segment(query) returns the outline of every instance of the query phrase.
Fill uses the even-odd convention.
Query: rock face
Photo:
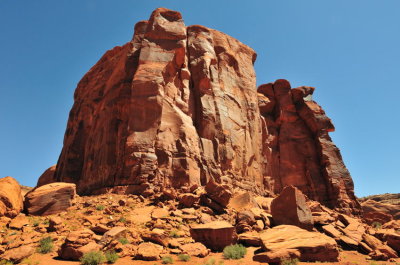
[[[16,216],[20,213],[23,208],[23,199],[21,193],[21,188],[18,182],[14,178],[10,177],[0,178],[0,216],[6,216],[12,218]]]
[[[26,194],[24,203],[25,209],[29,214],[34,215],[42,215],[40,216],[55,214],[64,211],[73,204],[76,193],[76,189],[75,184],[67,183],[52,183],[37,188],[33,190]]]
[[[303,193],[294,186],[288,186],[281,192],[279,196],[274,199],[271,204],[271,211],[273,218],[274,222],[278,225],[284,224],[297,226],[307,230],[313,230],[313,219],[311,211],[306,202],[306,199]]]
[[[309,98],[314,88],[304,87],[292,89],[287,81],[281,80],[262,86],[257,90],[253,64],[257,54],[250,48],[224,33],[198,25],[186,27],[179,12],[160,8],[154,11],[148,21],[137,22],[132,40],[124,45],[108,51],[100,60],[80,81],[74,95],[74,104],[70,113],[64,140],[64,146],[58,161],[53,181],[77,183],[78,194],[90,194],[111,191],[141,194],[150,194],[165,188],[180,188],[184,186],[207,185],[210,181],[255,192],[261,195],[278,194],[286,185],[294,185],[304,192],[307,196],[328,206],[350,212],[357,212],[359,207],[353,193],[353,183],[338,150],[329,137],[328,132],[333,130],[333,126],[320,107],[313,101],[304,99]]]

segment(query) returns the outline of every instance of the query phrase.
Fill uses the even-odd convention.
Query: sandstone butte
[[[267,196],[278,194],[286,186],[292,185],[298,188],[309,198],[342,212],[359,214],[360,206],[354,195],[352,179],[344,164],[339,150],[328,135],[334,130],[334,126],[321,107],[312,98],[314,87],[292,88],[288,81],[282,79],[256,88],[256,77],[253,65],[256,59],[256,51],[235,39],[216,30],[197,25],[186,27],[180,13],[160,7],[154,11],[148,21],[141,21],[136,24],[131,41],[107,51],[80,81],[74,95],[74,104],[70,112],[62,150],[56,167],[47,172],[39,181],[40,185],[53,182],[76,183],[78,194],[84,195],[111,192],[142,194],[150,194],[167,188],[179,190],[184,187],[205,186],[210,180],[227,185],[232,188],[245,190]]]

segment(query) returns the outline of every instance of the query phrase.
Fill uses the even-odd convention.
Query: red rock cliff
[[[316,102],[303,100],[314,90],[307,87],[292,89],[287,81],[281,80],[260,87],[257,92],[253,64],[257,55],[252,49],[226,34],[201,26],[185,27],[180,13],[166,9],[160,8],[153,12],[149,20],[137,23],[132,41],[108,51],[100,60],[80,81],[74,95],[74,104],[70,113],[63,147],[54,176],[54,181],[72,182],[77,184],[78,193],[85,194],[103,192],[109,189],[138,193],[170,187],[205,185],[210,179],[261,194],[277,193],[287,185],[295,185],[311,198],[318,200],[331,207],[358,208],[353,192],[353,184],[350,176],[342,161],[339,151],[330,140],[328,133],[334,127]]]

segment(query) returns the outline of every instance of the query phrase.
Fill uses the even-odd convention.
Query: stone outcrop
[[[76,188],[75,184],[67,183],[53,183],[41,186],[27,193],[25,197],[24,205],[25,209],[29,214],[34,215],[39,215],[41,216],[55,214],[64,211],[69,208],[73,204],[76,194]]]
[[[232,225],[225,221],[216,221],[205,224],[195,225],[191,227],[190,232],[191,237],[196,241],[201,243],[212,250],[219,251],[223,250],[227,246],[231,245],[235,243],[237,239],[235,232],[235,228]]]
[[[56,165],[53,165],[43,172],[43,173],[39,178],[36,186],[38,187],[51,183],[55,182],[54,173],[55,175]]]
[[[306,199],[304,195],[300,190],[293,186],[288,186],[272,201],[271,206],[271,211],[273,219],[276,225],[280,225],[285,224],[290,225],[294,225],[307,230],[312,230],[314,225],[311,211],[306,202]]]
[[[272,252],[283,251],[281,253],[285,255],[297,255],[301,261],[337,261],[339,253],[337,245],[334,239],[317,232],[310,232],[295,226],[287,225],[281,225],[265,231],[260,234],[263,249],[267,252]],[[269,262],[265,261],[267,257],[258,257],[259,261]],[[271,256],[279,256],[275,254]]]
[[[74,104],[70,113],[64,140],[64,144],[52,181],[76,183],[78,194],[95,194],[109,191],[150,195],[165,189],[177,189],[214,183],[266,195],[278,194],[285,186],[294,185],[311,199],[316,200],[331,208],[336,208],[349,213],[358,213],[359,206],[354,196],[352,179],[343,163],[339,150],[332,142],[328,134],[334,128],[322,109],[310,98],[314,88],[309,87],[291,88],[287,80],[278,80],[273,84],[262,85],[257,90],[253,64],[256,58],[254,50],[222,32],[197,25],[186,27],[180,13],[160,7],[154,11],[148,21],[137,22],[132,40],[124,45],[108,51],[79,82],[74,95]],[[218,201],[209,196],[201,199],[219,212],[229,200]],[[50,177],[46,175],[39,182],[51,181]]]
[[[0,216],[6,216],[12,218],[16,216],[20,213],[23,208],[23,199],[21,193],[21,188],[18,182],[14,178],[10,177],[0,178]]]

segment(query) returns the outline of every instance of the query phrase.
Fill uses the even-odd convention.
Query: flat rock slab
[[[263,249],[267,252],[272,251],[277,251],[287,249],[298,250],[300,253],[300,261],[337,261],[339,254],[336,241],[332,238],[317,232],[311,232],[292,225],[280,225],[282,226],[277,226],[271,229],[266,230],[260,234]]]

